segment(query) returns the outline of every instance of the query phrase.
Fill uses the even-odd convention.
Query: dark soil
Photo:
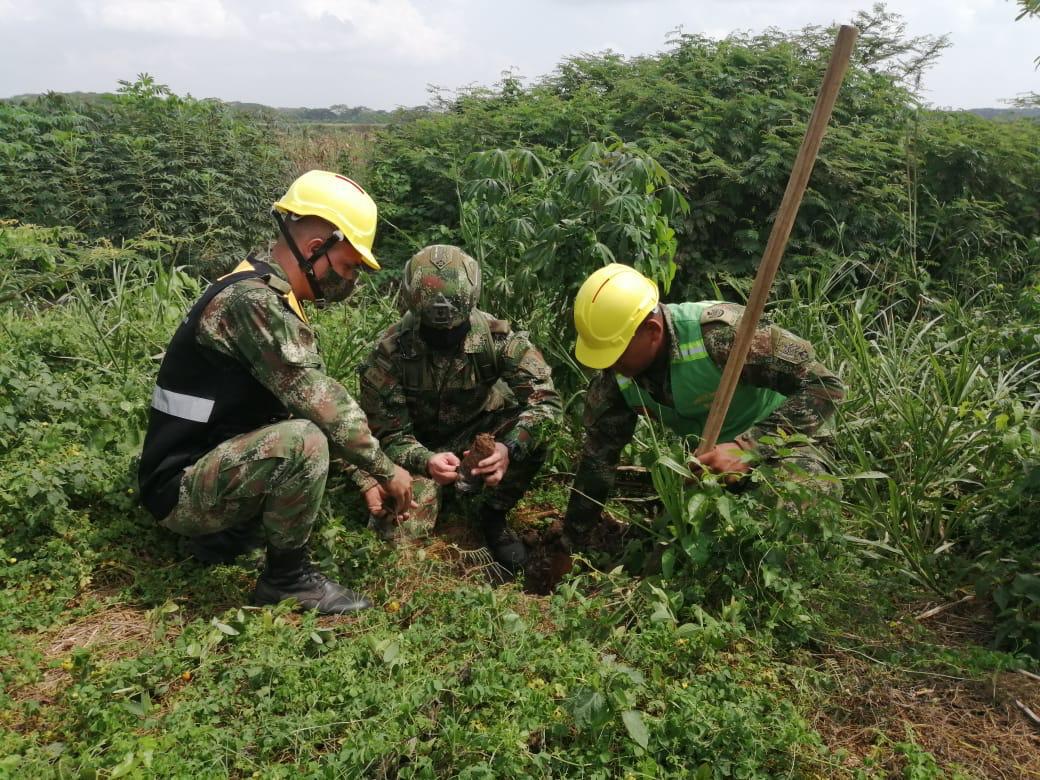
[[[556,510],[533,510],[529,509],[519,514],[514,523],[522,540],[528,548],[529,556],[525,571],[525,590],[531,594],[546,595],[552,592],[562,579],[573,568],[575,555],[593,559],[598,563],[619,560],[631,531],[629,526],[607,517],[595,525],[588,537],[579,544],[564,537],[561,518]],[[532,518],[540,522],[532,523]]]

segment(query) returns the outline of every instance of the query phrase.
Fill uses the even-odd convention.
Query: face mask
[[[342,277],[330,267],[325,276],[319,280],[322,293],[326,301],[331,303],[343,301],[350,297],[354,290],[356,285],[356,277],[349,279]]]
[[[464,339],[470,330],[470,322],[467,320],[457,326],[449,329],[431,327],[420,323],[420,336],[427,346],[436,351],[447,351],[456,348]]]

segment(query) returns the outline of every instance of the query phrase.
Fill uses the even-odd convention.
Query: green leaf
[[[143,718],[146,713],[145,707],[139,700],[129,699],[121,702],[122,707],[131,714],[139,718]]]
[[[669,546],[663,553],[661,561],[662,573],[665,579],[671,579],[673,575],[676,554],[674,546]]]
[[[128,752],[122,761],[113,768],[109,776],[111,778],[119,778],[127,775],[135,767],[136,759],[134,752]]]
[[[229,636],[234,636],[239,635],[239,631],[231,626],[219,621],[215,617],[211,621],[211,625],[218,629],[222,633]]]
[[[719,512],[727,522],[732,522],[732,501],[727,495],[720,495],[716,500],[716,506]]]
[[[585,688],[578,690],[572,698],[570,704],[571,713],[577,727],[582,728],[593,726],[601,722],[605,715],[607,703],[605,698],[600,692]]]
[[[628,733],[632,740],[645,749],[647,748],[649,736],[648,731],[642,717],[642,713],[637,710],[626,710],[621,713],[623,722]]]

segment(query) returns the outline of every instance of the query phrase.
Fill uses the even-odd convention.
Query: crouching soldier
[[[660,304],[657,285],[631,267],[614,263],[593,273],[575,296],[576,357],[582,364],[599,370],[588,386],[584,415],[585,440],[564,522],[566,537],[581,547],[613,489],[615,469],[622,449],[632,438],[639,414],[650,416],[696,445],[726,364],[744,306],[715,301]],[[837,403],[845,396],[842,382],[815,358],[811,344],[793,334],[769,323],[760,323],[716,447],[698,458],[702,467],[737,478],[752,469],[751,460],[786,468],[797,478],[809,477],[826,489],[837,490],[836,482],[827,476],[820,452],[810,445],[787,448],[782,456],[759,440],[773,433],[814,435],[833,414]]]
[[[422,535],[433,528],[441,505],[441,489],[460,481],[460,489],[469,485],[468,475],[461,473],[462,458],[477,433],[491,433],[495,441],[487,440],[488,453],[472,468],[472,477],[483,484],[479,523],[494,559],[511,572],[521,568],[526,560],[525,546],[507,526],[506,513],[520,500],[546,456],[543,428],[560,414],[561,404],[551,379],[550,368],[524,332],[513,332],[508,323],[477,309],[481,288],[481,270],[478,262],[457,247],[434,244],[415,254],[404,267],[402,293],[406,315],[384,333],[360,371],[360,403],[386,454],[413,473],[416,508],[400,528],[383,502],[384,490],[362,471],[355,475],[373,517],[372,524],[385,538]]]
[[[386,493],[388,503],[406,512],[411,502],[411,476],[391,462],[369,430],[363,411],[345,389],[327,374],[300,300],[314,301],[317,305],[344,300],[353,288],[361,265],[379,269],[371,251],[376,225],[376,205],[352,180],[329,172],[311,171],[296,180],[272,211],[281,234],[267,257],[252,255],[229,274],[213,283],[185,316],[165,353],[153,395],[139,472],[142,502],[164,527],[191,538],[194,555],[207,562],[228,561],[247,549],[260,529],[267,535],[266,566],[255,587],[256,604],[272,604],[293,597],[301,607],[335,615],[371,606],[368,599],[333,582],[312,567],[306,547],[325,491],[330,447],[350,463],[365,469]]]

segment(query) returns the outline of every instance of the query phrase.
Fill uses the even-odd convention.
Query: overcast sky
[[[870,0],[531,0],[288,0],[0,0],[0,97],[46,91],[113,91],[119,79],[129,80],[146,71],[178,93],[283,106],[366,105],[377,109],[425,103],[428,83],[448,87],[494,83],[507,68],[531,79],[549,73],[563,56],[609,49],[631,56],[665,49],[668,32],[681,25],[684,31],[721,37],[734,30],[797,29],[807,25],[849,21],[857,10],[871,7]],[[925,79],[925,97],[932,105],[957,108],[993,106],[1020,93],[1040,90],[1040,75],[1032,62],[1040,52],[1040,18],[1014,22],[1019,7],[1009,0],[890,0],[887,8],[903,15],[911,35],[949,34],[952,46]]]

